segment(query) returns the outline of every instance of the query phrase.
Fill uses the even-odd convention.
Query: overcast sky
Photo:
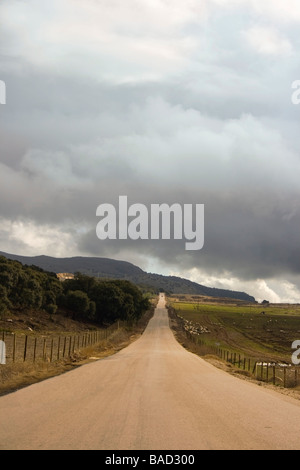
[[[292,104],[292,83],[300,78],[300,1],[295,0],[116,0],[2,0],[0,4],[0,79],[6,82],[8,103],[0,106],[0,251],[24,255],[77,256],[101,256],[130,261],[148,271],[182,276],[209,286],[243,290],[260,300],[300,302],[300,258],[299,253],[300,215],[300,107]],[[180,203],[205,204],[205,245],[201,251],[187,252],[180,241],[100,241],[96,235],[96,209],[100,203],[117,203],[119,195],[127,195],[130,203]]]

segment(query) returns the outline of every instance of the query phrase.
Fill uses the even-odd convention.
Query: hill
[[[31,266],[33,265],[52,273],[72,273],[79,272],[91,276],[102,278],[109,278],[127,280],[144,287],[162,291],[172,294],[185,294],[202,295],[220,298],[229,298],[247,301],[248,302],[255,302],[254,298],[246,293],[237,291],[207,287],[183,278],[172,276],[167,276],[151,273],[147,273],[140,268],[128,262],[124,261],[115,260],[107,258],[88,257],[57,258],[46,256],[40,256],[32,257],[22,256],[0,252],[0,255],[10,259],[18,261],[25,265]]]

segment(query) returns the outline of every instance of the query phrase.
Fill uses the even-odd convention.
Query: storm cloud
[[[146,0],[100,1],[55,0],[51,2],[4,0],[0,6],[0,79],[6,81],[7,105],[0,105],[0,250],[18,254],[63,256],[84,255],[106,256],[131,261],[148,270],[187,277],[207,285],[244,290],[261,300],[300,302],[300,261],[299,254],[300,208],[299,202],[300,148],[299,135],[300,107],[292,104],[292,83],[299,78],[299,40],[300,8],[298,2],[249,1],[237,0],[191,0],[184,2],[161,0],[150,2]],[[145,240],[99,240],[96,235],[96,208],[103,203],[117,204],[119,195],[127,195],[130,203],[205,204],[205,245],[201,251],[186,252],[183,241]]]

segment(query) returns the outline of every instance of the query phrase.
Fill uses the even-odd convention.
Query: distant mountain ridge
[[[101,278],[107,278],[126,279],[131,281],[136,284],[150,287],[156,290],[161,290],[175,294],[189,294],[228,298],[250,302],[254,302],[255,298],[243,292],[207,287],[189,280],[173,276],[167,276],[146,272],[131,263],[107,258],[89,257],[56,258],[47,256],[37,256],[33,257],[10,254],[0,251],[0,255],[12,260],[18,261],[26,265],[35,265],[47,271],[57,273],[71,273],[80,272],[84,274]]]

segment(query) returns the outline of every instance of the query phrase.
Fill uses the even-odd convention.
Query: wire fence
[[[67,335],[54,336],[50,335],[32,336],[34,335],[19,334],[3,331],[0,335],[0,339],[5,344],[6,354],[6,364],[12,363],[45,361],[43,362],[54,362],[69,358],[77,352],[88,347],[93,346],[102,341],[108,339],[111,334],[122,326],[124,322],[118,322],[105,329],[101,329],[77,334],[71,333]]]

